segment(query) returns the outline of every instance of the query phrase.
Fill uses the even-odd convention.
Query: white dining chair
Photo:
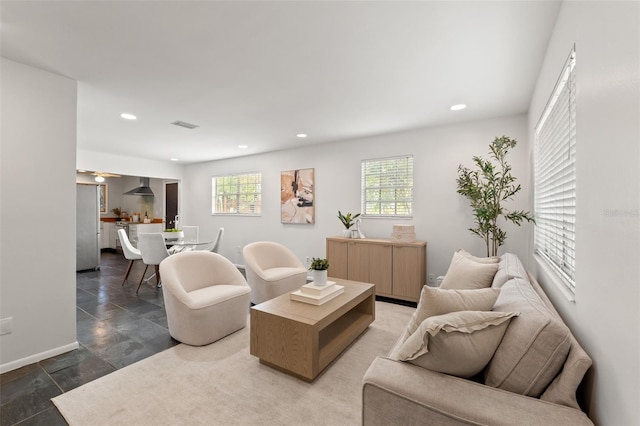
[[[161,279],[159,268],[161,262],[170,255],[166,247],[164,237],[162,233],[143,233],[138,235],[138,247],[142,256],[142,260],[145,264],[145,269],[136,291],[137,294],[143,281],[149,265],[153,265],[155,268],[156,280],[156,287],[160,287]]]
[[[132,245],[128,238],[126,231],[123,229],[118,229],[118,234],[123,253],[125,257],[129,262],[124,278],[122,282],[123,287],[131,271],[133,264],[136,260],[142,260],[142,257],[140,251]]]
[[[184,243],[198,243],[199,239],[199,227],[197,226],[184,226],[181,228],[184,234],[184,235],[183,239]]]
[[[223,236],[224,232],[224,228],[222,226],[218,231],[216,238],[212,243],[205,245],[200,246],[196,246],[196,250],[201,251],[209,251],[214,253],[218,253]]]

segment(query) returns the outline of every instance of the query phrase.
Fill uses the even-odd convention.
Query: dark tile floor
[[[137,261],[130,275],[131,280],[120,286],[128,263],[120,253],[102,252],[101,270],[76,273],[77,299],[76,305],[77,339],[80,345],[79,349],[0,375],[0,425],[6,426],[13,425],[64,425],[68,424],[49,400],[54,397],[170,347],[179,343],[169,336],[161,288],[155,288],[155,279],[148,284],[143,284],[138,295],[134,292],[145,265]]]

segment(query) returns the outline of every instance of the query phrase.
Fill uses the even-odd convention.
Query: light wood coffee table
[[[344,286],[344,293],[320,306],[291,300],[289,293],[251,307],[250,334],[250,353],[259,358],[261,363],[285,372],[307,381],[312,381],[325,368],[375,320],[375,297],[373,284],[330,278],[338,284]]]

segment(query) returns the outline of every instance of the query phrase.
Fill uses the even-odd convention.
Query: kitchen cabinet
[[[116,249],[116,232],[115,222],[100,221],[100,249]]]
[[[383,239],[354,239],[339,237],[331,237],[326,239],[326,253],[330,266],[328,272],[330,277],[366,282],[375,284],[376,295],[414,302],[418,302],[422,287],[426,282],[426,242],[421,241],[411,242],[399,242]]]

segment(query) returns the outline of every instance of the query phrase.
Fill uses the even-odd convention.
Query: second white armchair
[[[292,251],[279,243],[266,241],[261,241],[247,244],[243,250],[247,281],[251,289],[251,303],[258,304],[286,293],[297,290],[306,283],[307,269]]]

